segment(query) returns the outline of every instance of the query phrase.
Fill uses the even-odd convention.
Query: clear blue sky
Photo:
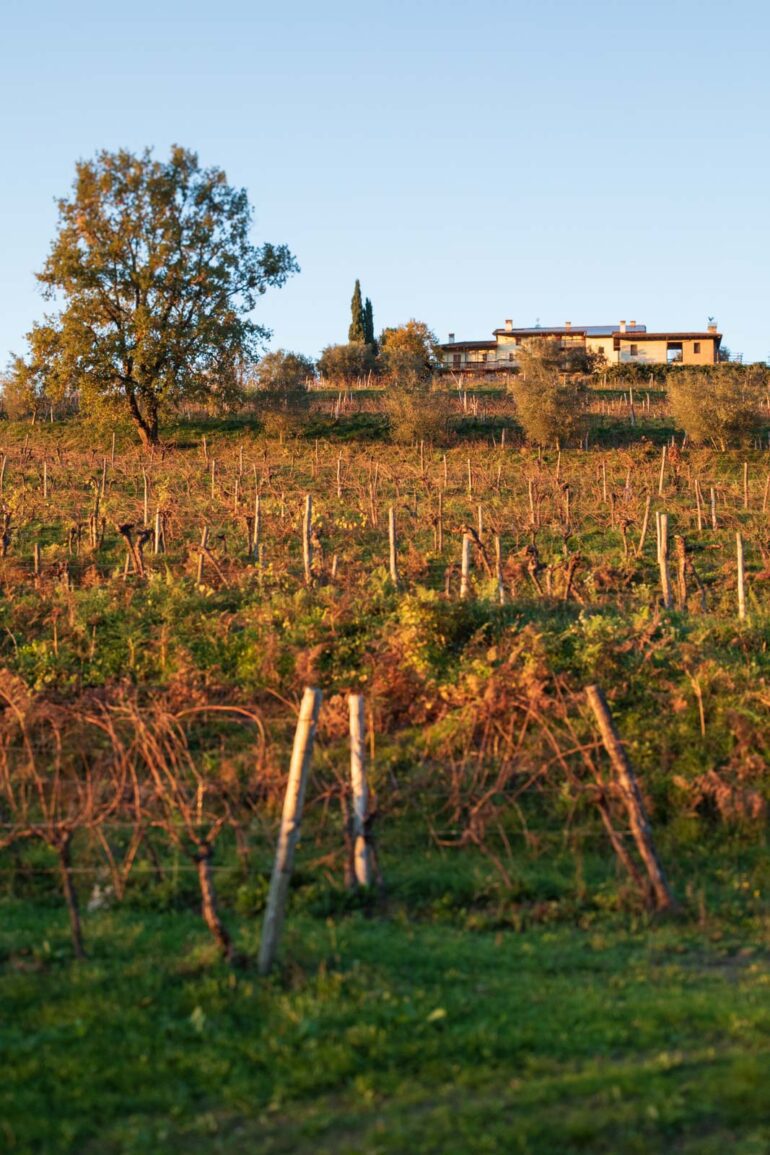
[[[517,323],[602,323],[631,318],[655,328],[702,328],[714,314],[730,348],[753,360],[770,356],[770,70],[768,60],[769,9],[762,2],[557,0],[461,3],[433,0],[300,0],[267,4],[258,0],[137,0],[123,7],[90,0],[3,0],[0,18],[0,118],[3,162],[0,186],[0,367],[44,308],[35,280],[56,227],[54,198],[69,190],[76,160],[104,148],[182,145],[197,149],[204,163],[224,167],[231,182],[247,188],[256,211],[255,239],[289,243],[303,269],[286,287],[263,298],[256,318],[275,330],[272,344],[316,355],[325,344],[346,339],[354,278],[373,301],[377,328],[417,316],[442,336],[483,338],[510,316]]]

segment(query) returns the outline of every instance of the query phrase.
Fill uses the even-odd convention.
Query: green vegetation
[[[246,192],[229,186],[221,169],[202,170],[196,153],[175,146],[167,162],[154,160],[149,149],[140,154],[101,151],[93,161],[79,162],[71,198],[60,198],[58,232],[39,279],[49,299],[64,297],[63,311],[35,326],[29,335],[30,357],[15,360],[12,372],[21,388],[52,401],[77,395],[83,412],[101,409],[126,414],[146,446],[158,443],[160,417],[176,405],[216,398],[223,405],[238,396],[239,372],[245,360],[255,358],[269,332],[251,319],[258,300],[269,286],[281,286],[298,267],[286,245],[253,246],[249,237],[252,215]]]
[[[682,1152],[761,1151],[768,1145],[764,1084],[770,1024],[767,823],[770,789],[766,454],[667,445],[671,419],[660,393],[632,399],[617,390],[589,394],[590,444],[627,435],[628,447],[538,452],[520,443],[507,397],[425,395],[452,408],[450,446],[390,444],[377,390],[351,398],[309,390],[309,420],[292,439],[272,440],[248,416],[178,422],[154,455],[140,453],[126,430],[98,441],[76,422],[1,427],[4,534],[0,563],[0,800],[0,995],[4,1032],[0,1133],[8,1150],[33,1153],[298,1152]],[[253,966],[298,696],[308,682],[325,691],[304,830],[278,972],[265,982]],[[599,800],[622,841],[626,819],[584,695],[588,683],[602,685],[640,781],[658,849],[681,908],[675,918],[652,919],[643,889],[613,852]],[[348,691],[366,695],[380,886],[365,894],[347,890]],[[669,513],[674,609],[662,609],[654,512]],[[199,863],[206,858],[231,953],[200,917]],[[67,873],[79,900],[86,959],[74,962],[61,881]],[[735,531],[746,543],[748,617],[737,620]],[[313,493],[312,569],[306,581],[300,530],[305,493]],[[470,526],[477,534],[467,598],[460,599],[459,547]],[[398,523],[398,590],[388,576],[388,507]],[[57,799],[48,822],[40,823],[41,799]]]
[[[555,1155],[675,1150],[700,1155],[728,1150],[750,1155],[767,1147],[766,1076],[770,1019],[767,922],[753,894],[755,868],[733,862],[732,880],[720,883],[721,918],[703,913],[699,922],[653,926],[596,909],[583,911],[578,923],[554,921],[554,898],[532,905],[534,924],[518,932],[484,914],[466,898],[486,885],[482,867],[450,872],[445,860],[412,850],[409,859],[385,859],[392,897],[385,912],[323,914],[324,886],[296,889],[282,974],[266,982],[249,970],[232,972],[217,962],[195,919],[176,898],[172,910],[140,909],[131,903],[89,916],[90,959],[76,968],[70,963],[63,920],[41,903],[7,899],[2,905],[0,1010],[5,1021],[0,1102],[5,1150],[50,1155],[168,1155],[175,1151],[233,1153],[252,1148],[269,1155],[429,1152]],[[258,921],[240,919],[239,944],[256,951]],[[552,869],[532,878],[533,892],[553,892]],[[691,865],[713,877],[703,854]],[[423,911],[402,905],[422,894]]]

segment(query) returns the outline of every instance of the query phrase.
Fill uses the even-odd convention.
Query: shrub
[[[414,387],[430,380],[437,365],[436,353],[437,341],[436,336],[425,323],[411,319],[407,323],[397,327],[385,329],[380,338],[380,361],[383,371],[394,383],[408,387]]]
[[[432,392],[428,387],[412,388],[397,385],[387,390],[383,400],[383,407],[388,419],[391,439],[400,444],[411,444],[421,441],[436,445],[445,445],[450,437],[451,402],[445,393]]]
[[[377,369],[376,358],[372,346],[363,342],[349,342],[348,344],[332,345],[325,348],[318,362],[319,374],[328,381],[350,383],[368,376]]]
[[[521,350],[519,362],[521,370],[512,383],[518,418],[527,439],[535,444],[562,446],[572,441],[580,441],[584,435],[587,421],[587,392],[584,378],[572,371],[577,367],[582,371],[588,366],[578,355],[583,352],[563,349],[559,340],[555,338],[534,341]]]
[[[756,434],[759,424],[758,404],[765,374],[753,372],[739,366],[724,365],[705,368],[689,369],[683,368],[668,377],[668,396],[674,418],[691,441],[711,445],[722,450],[732,445],[740,445]]]
[[[307,390],[309,381],[315,378],[315,364],[311,358],[281,349],[267,354],[260,361],[258,367],[258,380],[260,389],[275,393],[290,393]]]
[[[264,431],[270,436],[282,438],[298,431],[305,422],[309,409],[308,383],[315,377],[315,365],[312,359],[300,354],[279,350],[264,356],[258,364],[256,387],[253,399],[259,411]]]

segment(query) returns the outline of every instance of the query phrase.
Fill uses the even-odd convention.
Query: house
[[[448,342],[438,347],[441,367],[446,370],[463,373],[484,373],[515,370],[517,366],[519,349],[534,339],[558,338],[564,348],[573,347],[598,356],[608,365],[634,363],[643,365],[680,363],[686,365],[706,365],[718,363],[722,336],[715,325],[710,323],[705,331],[649,332],[645,326],[622,320],[617,325],[577,326],[568,321],[563,326],[547,327],[514,328],[512,320],[506,320],[504,327],[493,331],[493,340],[479,341],[459,341],[450,333]]]

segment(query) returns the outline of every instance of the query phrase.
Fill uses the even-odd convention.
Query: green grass
[[[770,1057],[770,930],[763,915],[654,924],[630,916],[602,915],[595,923],[538,925],[519,933],[424,921],[395,906],[388,914],[315,917],[299,904],[287,924],[279,973],[262,981],[250,967],[232,973],[219,963],[194,910],[157,913],[126,907],[87,916],[88,962],[72,964],[64,918],[56,908],[7,899],[2,905],[0,1002],[3,1025],[0,1079],[0,1145],[9,1152],[92,1155],[258,1152],[262,1155],[519,1152],[560,1155],[570,1152],[766,1152],[770,1141],[765,1079]],[[253,958],[258,947],[259,919],[238,925],[239,944]]]

